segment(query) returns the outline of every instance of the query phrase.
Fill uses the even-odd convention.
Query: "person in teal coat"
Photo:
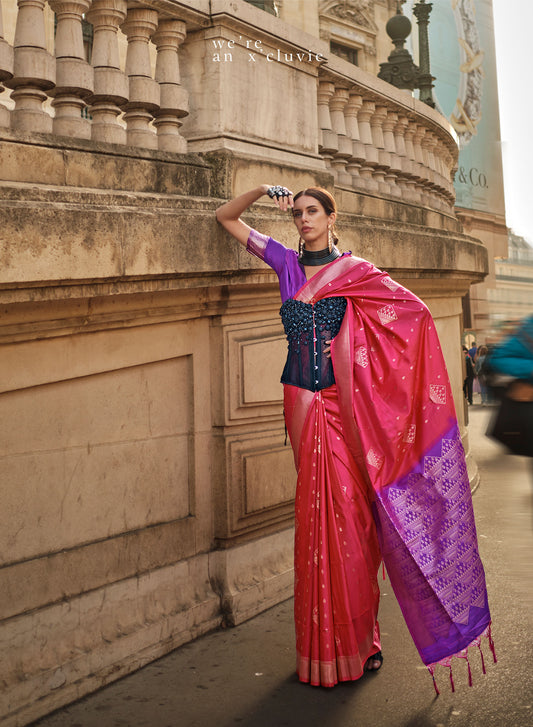
[[[492,370],[511,378],[501,402],[497,415],[489,428],[488,434],[504,444],[512,453],[533,458],[533,314],[521,322],[508,337],[495,347],[490,355],[489,363]]]
[[[533,384],[533,314],[521,322],[511,335],[506,338],[498,345],[494,349],[490,356],[490,365],[498,372],[520,380],[529,382]]]

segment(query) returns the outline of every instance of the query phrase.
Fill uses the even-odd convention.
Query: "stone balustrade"
[[[0,126],[28,133],[36,132],[182,153],[187,151],[186,141],[180,134],[182,119],[188,112],[188,96],[180,81],[178,47],[186,38],[187,22],[159,12],[146,4],[124,0],[47,0],[17,0],[18,8],[13,46],[4,38],[0,1]],[[46,48],[46,4],[56,15],[54,56]],[[94,26],[90,63],[86,58],[83,40],[82,24],[85,19]],[[185,8],[185,15],[193,28],[198,26],[197,11]],[[121,67],[120,45],[127,44],[125,67]],[[180,12],[179,3],[166,3],[175,6],[176,15]],[[155,79],[151,70],[155,65]],[[9,96],[5,88],[12,89]]]
[[[408,105],[409,97],[401,98],[393,91],[380,96],[377,88],[369,89],[354,79],[350,85],[345,75],[336,77],[326,63],[319,71],[318,82],[319,153],[334,174],[336,186],[347,187],[374,195],[389,196],[417,205],[422,205],[445,212],[452,211],[455,198],[453,179],[457,157],[457,149],[453,137],[432,117],[425,117],[418,106]]]
[[[314,53],[317,62],[274,68],[266,45],[292,48],[281,28],[278,39],[246,25],[241,12],[228,20],[230,12],[222,3],[180,2],[173,0],[19,0],[13,47],[3,37],[0,6],[0,83],[11,90],[0,95],[0,125],[28,133],[37,132],[170,152],[208,151],[226,146],[223,140],[233,133],[231,115],[222,109],[223,97],[215,98],[215,88],[225,83],[231,86],[229,63],[207,66],[212,44],[237,50],[237,37],[260,42],[259,62],[245,63],[250,41],[241,41],[238,75],[242,96],[255,96],[254,105],[260,109],[262,92],[257,83],[258,73],[286,75],[290,82],[303,82],[316,98],[317,121],[304,131],[308,149],[334,177],[335,185],[371,195],[388,197],[450,213],[454,203],[453,177],[458,149],[442,117],[397,89],[332,56],[318,39],[314,41],[324,54]],[[239,138],[262,139],[262,145],[276,149],[277,133],[268,138],[267,122],[254,120]],[[45,42],[46,5],[56,14],[55,51],[52,56]],[[84,18],[93,26],[92,58],[86,59],[82,31]],[[279,148],[301,154],[302,142],[279,143]],[[196,46],[201,35],[204,68],[189,47]],[[185,85],[181,82],[180,63],[182,54],[188,63]],[[191,115],[183,131],[182,127],[191,106]],[[291,109],[290,114],[298,120],[298,111]],[[201,81],[209,70],[210,81]],[[273,30],[277,21],[269,17]]]

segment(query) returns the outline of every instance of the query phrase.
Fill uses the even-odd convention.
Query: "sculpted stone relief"
[[[339,19],[359,27],[369,30],[375,31],[375,24],[371,16],[371,4],[370,0],[347,0],[344,2],[333,2],[329,0],[320,3],[319,8],[320,16],[326,18]]]

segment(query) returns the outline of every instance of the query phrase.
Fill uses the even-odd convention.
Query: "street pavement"
[[[294,673],[294,640],[291,599],[237,627],[212,633],[184,646],[139,671],[35,723],[41,727],[304,727],[533,727],[533,567],[532,493],[533,489],[533,461],[509,455],[484,435],[492,408],[475,405],[469,408],[471,445],[480,470],[481,482],[474,496],[479,545],[486,572],[493,623],[493,633],[498,661],[495,665],[485,639],[483,646],[487,673],[483,676],[477,649],[471,649],[473,686],[469,688],[465,661],[459,659],[454,667],[455,694],[451,692],[447,669],[440,668],[436,674],[441,694],[437,698],[429,673],[420,660],[405,625],[388,580],[383,581],[380,614],[384,663],[379,673],[369,673],[357,682],[341,684],[331,689],[312,687],[298,683]]]

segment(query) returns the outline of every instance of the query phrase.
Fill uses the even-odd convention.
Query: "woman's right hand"
[[[287,188],[276,185],[275,186],[264,184],[242,194],[218,207],[216,211],[216,217],[219,223],[237,240],[245,247],[251,230],[250,226],[243,222],[240,217],[249,207],[265,194],[272,198],[281,211],[285,211],[293,206],[294,203],[292,193]]]
[[[274,186],[265,185],[265,192],[275,203],[281,211],[286,211],[294,206],[293,193],[286,187],[279,185],[272,185]]]

